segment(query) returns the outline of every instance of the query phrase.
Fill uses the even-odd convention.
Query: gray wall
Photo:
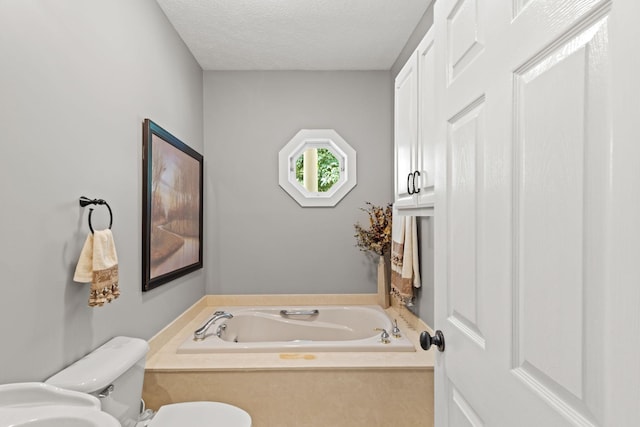
[[[359,293],[376,292],[375,261],[355,247],[353,223],[366,221],[368,216],[359,210],[367,201],[382,205],[392,201],[393,146],[392,141],[392,95],[389,72],[298,72],[294,71],[244,72],[210,72],[204,74],[204,117],[205,151],[208,158],[207,197],[209,231],[207,243],[207,291],[212,294]],[[302,208],[278,186],[278,151],[302,128],[333,128],[357,151],[358,184],[335,208]]]
[[[0,307],[0,383],[43,379],[118,333],[149,338],[205,293],[204,271],[200,271],[145,294],[141,293],[141,162],[142,120],[149,116],[198,151],[203,152],[202,97],[202,71],[153,0],[68,0],[61,2],[30,0],[5,0],[0,3],[0,58],[0,122],[2,150],[0,157],[1,190],[0,253],[1,288]],[[87,209],[79,208],[78,199],[82,196],[107,199],[114,212],[113,230],[119,257],[121,298],[102,308],[87,308],[89,286],[72,282],[72,275],[87,232]],[[95,228],[104,228],[108,214],[99,206],[93,214]]]
[[[415,305],[412,309],[418,316],[430,326],[434,327],[434,234],[434,217],[422,217],[418,219],[420,264],[421,280],[421,288],[417,290]]]
[[[68,0],[63,3],[40,0],[8,0],[0,3],[0,56],[0,126],[3,152],[0,158],[2,209],[0,216],[0,263],[3,295],[0,299],[0,367],[0,382],[42,380],[116,334],[149,338],[205,293],[205,273],[207,293],[230,294],[267,293],[342,293],[375,292],[375,262],[354,246],[353,223],[368,219],[359,209],[367,200],[381,205],[392,200],[392,82],[393,72],[207,72],[203,83],[200,68],[153,0]],[[205,268],[145,294],[141,293],[141,122],[147,116],[205,155]],[[334,128],[358,151],[358,185],[334,208],[301,208],[277,184],[277,152],[300,128]],[[114,212],[114,232],[119,257],[122,298],[104,308],[87,308],[88,286],[72,282],[72,275],[86,234],[88,210],[78,206],[78,196],[106,198]],[[93,214],[96,227],[105,226],[107,213],[99,207]]]

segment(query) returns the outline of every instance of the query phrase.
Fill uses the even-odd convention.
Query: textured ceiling
[[[432,0],[156,0],[204,70],[389,70]]]

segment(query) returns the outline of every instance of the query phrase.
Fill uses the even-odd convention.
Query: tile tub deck
[[[417,352],[337,352],[177,354],[177,347],[209,318],[217,306],[316,305],[371,305],[377,302],[375,294],[357,295],[271,295],[205,296],[150,340],[150,350],[147,359],[143,397],[148,407],[156,409],[163,404],[195,400],[210,400],[226,402],[247,410],[253,417],[253,427],[322,426],[344,427],[370,426],[429,426],[433,424],[433,374],[434,352],[420,350],[418,339],[420,331],[429,328],[423,322],[404,309],[393,307],[386,309],[388,315],[397,321],[402,333],[413,342]]]

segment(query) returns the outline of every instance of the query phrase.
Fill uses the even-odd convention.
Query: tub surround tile
[[[377,294],[288,294],[278,295],[274,295],[210,295],[203,297],[207,305],[212,306],[222,306],[233,305],[237,306],[250,305],[254,306],[293,305],[378,305],[378,298]]]
[[[335,370],[232,372],[216,372],[150,373],[145,376],[145,390],[144,397],[148,408],[155,409],[169,403],[199,400],[219,401],[237,406],[247,411],[252,417],[252,427],[387,427],[391,426],[412,427],[433,427],[433,371],[418,369],[399,372],[395,370],[373,369],[375,370],[347,371]]]
[[[206,295],[196,302],[181,315],[151,338],[149,342],[151,348],[147,358],[149,358],[165,346],[170,338],[174,337],[204,309],[219,306],[265,306],[316,305],[377,305],[377,294],[321,294],[317,295],[303,294],[288,294],[286,295]]]
[[[192,336],[194,331],[210,318],[217,306],[245,305],[332,305],[318,303],[317,301],[335,301],[335,296],[319,296],[313,299],[317,302],[309,304],[309,295],[299,296],[270,296],[263,296],[232,296],[205,296],[188,309],[178,318],[150,340],[151,350],[147,358],[146,371],[180,370],[202,371],[275,369],[279,370],[302,369],[329,369],[333,368],[352,369],[379,368],[399,369],[414,368],[433,369],[434,357],[433,350],[424,352],[419,346],[419,332],[429,327],[418,319],[408,323],[406,319],[412,313],[401,313],[391,306],[385,310],[390,317],[398,320],[398,325],[402,332],[416,347],[416,352],[322,352],[284,353],[284,357],[279,353],[230,353],[208,354],[178,354],[177,350],[184,340]],[[362,298],[362,304],[368,302],[367,298]],[[235,301],[242,304],[229,304]],[[292,356],[298,353],[299,357]]]
[[[155,355],[157,351],[167,345],[171,338],[175,336],[180,331],[184,329],[194,317],[207,308],[207,301],[205,296],[199,300],[190,307],[181,315],[160,331],[149,341],[150,349],[147,355],[147,359],[149,359]]]
[[[412,329],[421,331],[426,330],[431,334],[433,334],[433,329],[408,309],[395,298],[390,299],[391,306],[395,314],[403,319],[408,326]]]
[[[314,295],[292,296],[205,296],[150,340],[151,351],[148,356],[143,391],[143,397],[148,407],[156,410],[163,404],[201,400],[225,402],[239,407],[250,413],[254,427],[385,427],[389,426],[416,427],[433,427],[433,350],[425,352],[420,349],[418,342],[419,332],[429,328],[405,309],[391,307],[385,310],[392,319],[397,319],[401,331],[417,348],[416,352],[263,353],[177,354],[177,347],[209,318],[217,306],[276,305],[376,305],[377,294],[372,294],[373,301],[367,296],[320,296]]]

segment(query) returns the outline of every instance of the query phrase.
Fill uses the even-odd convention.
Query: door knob
[[[420,335],[419,341],[421,346],[423,350],[429,350],[432,345],[435,345],[440,352],[443,352],[445,349],[445,340],[442,331],[436,329],[434,336],[430,336],[427,331],[423,331]]]

